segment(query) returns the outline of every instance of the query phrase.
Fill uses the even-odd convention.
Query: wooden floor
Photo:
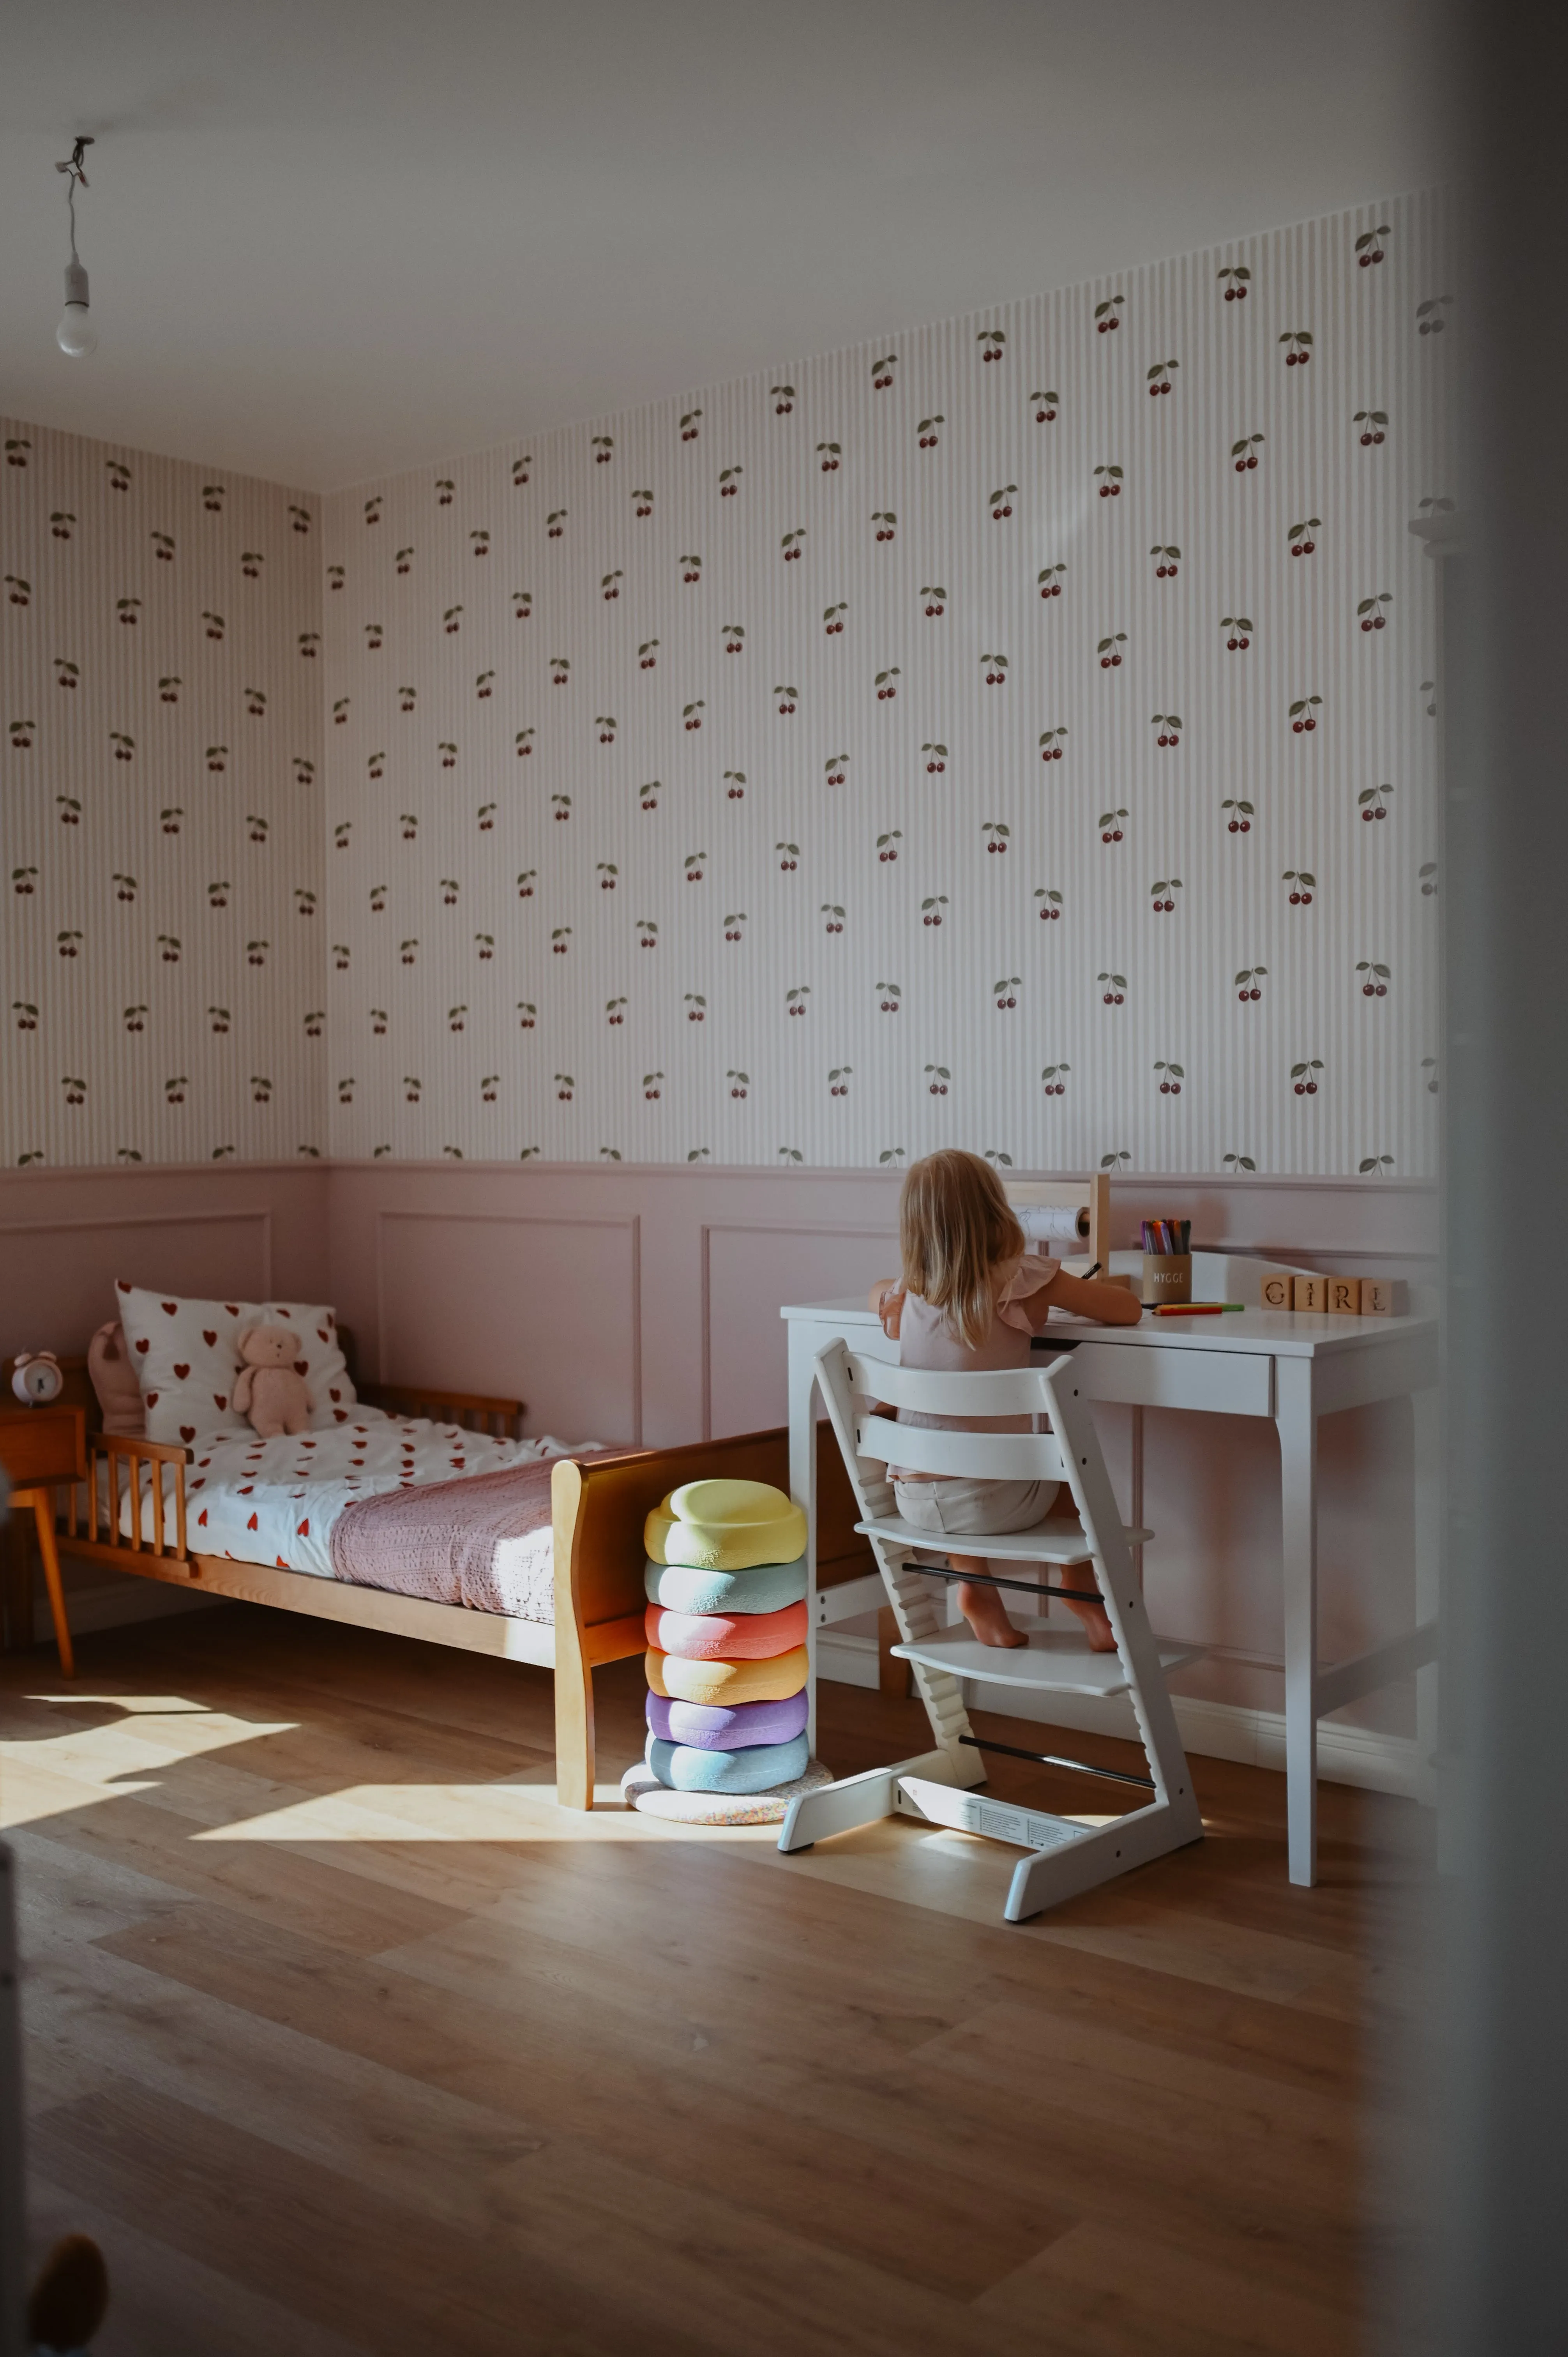
[[[1207,1843],[1021,1928],[999,1919],[1014,1851],[897,1822],[781,1860],[768,1831],[684,1832],[613,1809],[576,1817],[553,1805],[550,1681],[542,1673],[237,1606],[83,1640],[74,1690],[41,1652],[0,1661],[0,1776],[23,1891],[33,2221],[39,2238],[82,2226],[107,2252],[115,2292],[99,2357],[1229,2357],[1244,2351],[1324,2357],[1369,2346],[1363,2288],[1399,2236],[1388,2162],[1406,2135],[1389,2056],[1413,2010],[1397,1947],[1422,1900],[1427,1823],[1412,1805],[1326,1786],[1322,1886],[1287,1886],[1279,1777],[1198,1760]],[[918,1706],[829,1685],[819,1749],[842,1772],[923,1746]],[[641,1665],[601,1672],[601,1774],[611,1778],[640,1749]],[[993,1784],[1069,1808],[1108,1806],[1106,1788],[1003,1762]],[[1125,1748],[1077,1737],[1064,1747],[1122,1761]],[[987,1731],[1037,1745],[1040,1729],[996,1720]]]

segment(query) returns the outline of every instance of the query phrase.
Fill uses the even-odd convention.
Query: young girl
[[[1108,1323],[1139,1323],[1142,1308],[1132,1293],[1112,1283],[1073,1277],[1050,1260],[1032,1256],[993,1166],[970,1152],[945,1148],[910,1167],[900,1197],[901,1278],[879,1280],[869,1298],[889,1337],[899,1341],[902,1365],[949,1372],[1026,1367],[1032,1337],[1045,1327],[1051,1307]],[[1047,1515],[1059,1485],[1048,1482],[932,1477],[889,1468],[898,1512],[905,1522],[938,1535],[999,1534],[1031,1528]],[[998,1588],[976,1583],[985,1559],[949,1553],[953,1569],[970,1575],[957,1587],[958,1605],[976,1637],[987,1644],[1016,1648],[1027,1641],[1010,1622]],[[933,1416],[900,1409],[900,1423],[979,1430],[1028,1430],[1027,1417]],[[1093,1651],[1113,1651],[1114,1641],[1103,1606],[1098,1602],[1069,1604],[1086,1628]]]

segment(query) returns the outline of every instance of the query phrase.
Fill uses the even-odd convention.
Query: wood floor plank
[[[324,2329],[287,2304],[285,2285],[274,2285],[271,2292],[240,2286],[233,2278],[134,2225],[118,2212],[98,2208],[77,2190],[68,2191],[35,2170],[28,2182],[34,2263],[66,2233],[86,2233],[113,2255],[113,2288],[109,2319],[93,2340],[94,2357],[367,2357],[367,2344]]]
[[[108,2250],[117,2303],[103,2357],[1337,2357],[1359,2346],[1372,2263],[1409,2229],[1391,2183],[1412,2130],[1396,2060],[1413,2046],[1423,1998],[1403,1955],[1428,1936],[1430,1824],[1407,1803],[1324,1787],[1325,1887],[1302,1892],[1284,1879],[1283,1779],[1227,1762],[1194,1761],[1207,1841],[1022,1927],[1000,1920],[1013,1851],[896,1821],[782,1858],[768,1829],[701,1832],[607,1809],[583,1818],[554,1806],[550,1678],[542,1672],[229,1607],[83,1640],[74,1686],[40,1654],[0,1661],[0,1817],[16,1827],[24,1919],[36,2227],[81,2222]],[[824,1688],[820,1749],[843,1773],[920,1747],[924,1716],[903,1696]],[[596,1677],[603,1774],[641,1752],[643,1683],[635,1661]],[[1082,1806],[1082,1788],[1001,1760],[996,1793]],[[1074,1735],[1062,1747],[1111,1765],[1128,1747]],[[1032,1745],[1041,1730],[995,1717],[986,1730]]]
[[[1043,2357],[1123,2357],[1128,2351],[1158,2352],[1158,2357],[1348,2357],[1360,2343],[1354,2319],[1270,2281],[1251,2279],[1142,2232],[1133,2244],[1126,2232],[1103,2220],[1086,2220],[974,2303],[977,2310],[993,2320],[1001,2341],[1043,2352]]]
[[[47,1827],[55,1844],[132,1865],[147,1876],[190,1892],[219,1887],[229,1903],[264,1921],[310,1921],[316,1936],[367,1954],[419,1935],[453,1918],[454,1910],[410,1894],[372,1888],[272,1846],[232,1843],[197,1846],[188,1811],[170,1806],[167,1789],[142,1793],[117,1792],[106,1805],[95,1805],[78,1792],[70,1804],[51,1808]],[[24,1772],[6,1776],[7,1790],[16,1787],[25,1800],[48,1785],[57,1802],[75,1782],[29,1765]]]
[[[800,2119],[767,2088],[748,2084],[750,2057],[697,2005],[684,2016],[628,2010],[609,2026],[589,2004],[564,2009],[565,1991],[548,1975],[429,1981],[402,1975],[395,1958],[367,1966],[315,1952],[296,1935],[273,1934],[259,1952],[247,1927],[210,1912],[106,1942],[113,1953],[290,2025],[327,2045],[534,2124],[549,2120],[554,2138],[614,2160],[634,2183],[651,2174],[693,2194],[728,2198],[738,2180],[766,2181],[768,2215],[806,2236],[966,2298],[1011,2268],[1071,2220],[1044,2182],[968,2181],[950,2143],[942,2172],[910,2178],[908,2135],[858,2134],[820,2116]],[[585,2083],[582,2057],[596,2045],[601,2072]]]

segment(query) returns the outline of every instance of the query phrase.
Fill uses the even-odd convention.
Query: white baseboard
[[[1283,1713],[1173,1695],[1174,1707],[1184,1745],[1196,1754],[1283,1771],[1285,1727]],[[1317,1770],[1322,1778],[1401,1797],[1418,1798],[1418,1746],[1414,1740],[1324,1719],[1317,1730]],[[981,1689],[965,1681],[964,1700],[969,1709],[1004,1707],[1008,1714],[1079,1730],[1137,1739],[1133,1713],[1125,1697],[1109,1699],[1015,1691],[1000,1706],[995,1688]],[[874,1638],[828,1629],[818,1634],[818,1677],[873,1689],[877,1684],[877,1646]]]

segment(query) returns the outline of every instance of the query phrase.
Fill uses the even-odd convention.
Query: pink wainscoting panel
[[[356,1337],[364,1371],[524,1397],[530,1431],[657,1446],[779,1423],[785,1417],[784,1301],[858,1293],[896,1265],[897,1173],[550,1165],[383,1163],[0,1174],[0,1346],[80,1350],[113,1307],[112,1280],[121,1273],[183,1293],[272,1292],[332,1300]],[[1280,1649],[1278,1453],[1266,1421],[1147,1415],[1145,1518],[1158,1534],[1147,1568],[1162,1626],[1211,1648],[1197,1685],[1211,1700],[1255,1702]],[[1118,1243],[1132,1241],[1141,1214],[1191,1215],[1203,1242],[1421,1279],[1434,1268],[1435,1196],[1406,1182],[1205,1178],[1116,1181],[1112,1211]],[[1336,1658],[1379,1641],[1409,1608],[1410,1411],[1400,1404],[1324,1421],[1322,1542],[1326,1651]],[[1110,1463],[1125,1509],[1128,1418],[1108,1408],[1102,1419]],[[1381,1724],[1399,1695],[1369,1704],[1357,1717]]]
[[[786,1332],[779,1312],[784,1304],[854,1294],[864,1296],[875,1277],[897,1274],[898,1260],[896,1219],[854,1229],[718,1221],[704,1225],[702,1233],[704,1305],[703,1362],[703,1436],[717,1437],[779,1425],[788,1417]]]
[[[376,1216],[379,1368],[384,1381],[448,1383],[455,1388],[523,1397],[528,1432],[635,1445],[640,1438],[639,1220],[636,1215],[603,1218],[479,1210],[464,1205],[432,1213],[384,1209]]]
[[[187,1297],[299,1295],[320,1299],[330,1293],[325,1246],[326,1173],[321,1168],[263,1164],[214,1170],[187,1167],[48,1173],[0,1173],[0,1356],[26,1348],[81,1352],[97,1326],[114,1315],[114,1281],[118,1276]]]

